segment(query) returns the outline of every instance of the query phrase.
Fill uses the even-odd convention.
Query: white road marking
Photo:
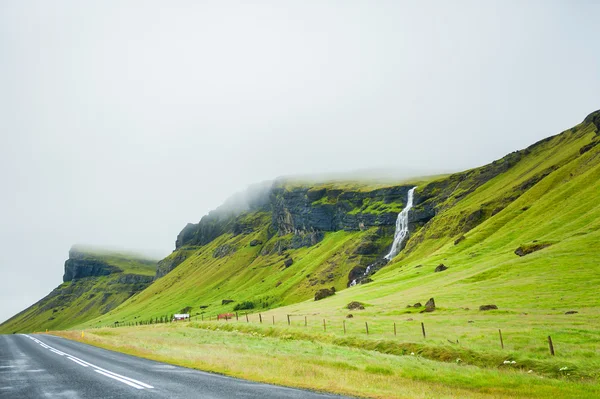
[[[153,389],[154,387],[150,385],[134,379],[118,374],[100,367],[56,349],[43,343],[43,342],[26,334],[22,334],[36,342],[41,346],[45,347],[51,351],[58,354],[62,356],[66,355],[68,359],[84,367],[90,367],[94,368],[96,372],[108,377],[119,381],[124,383],[137,389],[145,389],[143,388]]]
[[[72,357],[68,356],[68,359],[73,361],[78,364],[84,367],[88,367],[89,366]]]
[[[126,380],[113,375],[108,373],[106,373],[100,370],[96,369],[95,371],[110,378],[117,380],[133,387],[137,389],[143,389],[143,387]]]

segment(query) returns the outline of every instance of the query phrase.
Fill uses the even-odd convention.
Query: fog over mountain
[[[281,176],[336,178],[391,179],[461,170],[481,165],[572,126],[599,107],[600,71],[599,28],[589,18],[600,13],[600,4],[581,2],[395,2],[247,2],[69,1],[5,1],[0,4],[0,162],[0,320],[4,320],[44,296],[61,282],[64,262],[73,243],[139,251],[155,257],[166,256],[174,247],[175,237],[188,222],[197,223],[201,217],[253,183],[270,182]]]

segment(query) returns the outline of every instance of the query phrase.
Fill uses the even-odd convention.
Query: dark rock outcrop
[[[293,263],[293,259],[291,258],[286,258],[284,261],[284,265],[286,268],[290,267]]]
[[[271,181],[250,186],[245,192],[237,194],[228,199],[224,204],[203,217],[198,224],[188,223],[177,237],[176,244],[176,250],[182,246],[195,245],[205,245],[224,233],[240,234],[254,232],[254,226],[252,221],[244,221],[237,219],[238,216],[247,211],[269,210],[269,195],[272,185]]]
[[[426,302],[424,312],[433,312],[436,308],[435,302],[433,297]]]
[[[573,310],[565,312],[565,315],[573,314],[577,314],[578,312],[579,311],[574,311]]]
[[[318,189],[303,187],[297,187],[290,190],[284,187],[273,187],[270,197],[273,225],[280,234],[288,234],[300,231],[315,231],[362,230],[373,226],[394,225],[398,214],[398,211],[386,211],[385,204],[396,203],[405,204],[410,186],[395,186],[366,192],[358,191],[343,191],[339,189],[322,188]],[[380,209],[368,209],[368,204],[380,204]]]
[[[323,299],[330,296],[335,295],[336,289],[333,287],[329,289],[326,288],[318,290],[315,294],[314,299],[316,301]]]
[[[253,240],[248,244],[252,247],[258,246],[263,244],[263,242],[261,240],[255,239]]]
[[[600,133],[600,110],[593,112],[587,116],[584,120],[584,123],[593,123],[596,127],[598,129],[598,133]]]
[[[164,276],[182,263],[187,259],[187,255],[180,253],[176,254],[178,255],[172,257],[168,257],[158,262],[157,267],[155,278],[156,279],[160,278]]]
[[[213,258],[222,258],[231,254],[235,252],[236,248],[232,245],[228,244],[225,244],[218,247],[214,250],[212,254]]]
[[[365,309],[364,304],[360,303],[362,302],[355,301],[353,301],[349,303],[348,302],[347,309],[352,310],[363,310]]]
[[[122,274],[116,281],[117,283],[122,284],[141,284],[148,285],[154,280],[153,276],[140,275],[136,274]]]
[[[499,309],[498,308],[497,306],[493,304],[488,304],[490,305],[481,305],[479,308],[480,311],[495,310]]]
[[[72,250],[69,253],[69,259],[65,263],[64,267],[65,271],[63,277],[63,281],[65,282],[87,277],[102,276],[109,275],[109,274],[121,272],[122,270],[117,267],[108,264],[101,260],[89,258],[86,254]]]
[[[443,264],[438,265],[435,269],[434,272],[440,272],[444,271],[448,269],[448,267]]]
[[[235,301],[233,300],[227,299],[223,299],[222,301],[222,305],[226,305],[227,304],[232,303]]]
[[[544,242],[538,243],[540,242],[534,242],[533,244],[523,245],[522,245],[514,251],[515,254],[521,257],[540,250],[543,249],[552,245],[552,243]]]

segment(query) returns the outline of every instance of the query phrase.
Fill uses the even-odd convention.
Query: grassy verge
[[[490,368],[478,367],[465,361],[438,362],[419,355],[428,351],[426,347],[415,347],[416,352],[399,355],[386,352],[386,342],[370,343],[357,339],[341,342],[334,336],[305,334],[281,328],[239,323],[205,323],[168,324],[123,328],[109,328],[89,330],[82,339],[79,332],[71,331],[54,332],[56,335],[109,349],[164,362],[263,382],[362,397],[385,398],[495,398],[518,397],[545,398],[554,396],[564,398],[600,397],[600,387],[593,381],[574,381],[566,377],[552,378],[534,372],[528,373],[516,368]]]

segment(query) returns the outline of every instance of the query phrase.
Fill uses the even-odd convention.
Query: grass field
[[[191,323],[98,329],[86,331],[83,339],[78,331],[55,333],[64,337],[146,358],[258,381],[362,397],[385,398],[503,398],[511,397],[544,398],[552,397],[569,398],[599,397],[600,388],[595,382],[574,378],[566,372],[560,378],[550,378],[539,372],[528,372],[512,366],[478,367],[456,358],[449,362],[434,361],[423,357],[417,349],[413,356],[409,351],[404,355],[389,354],[381,350],[382,342],[373,341],[373,345],[364,346],[357,340],[354,345],[348,345],[330,336],[320,336],[307,333],[299,334],[293,329],[252,325],[233,322]]]

